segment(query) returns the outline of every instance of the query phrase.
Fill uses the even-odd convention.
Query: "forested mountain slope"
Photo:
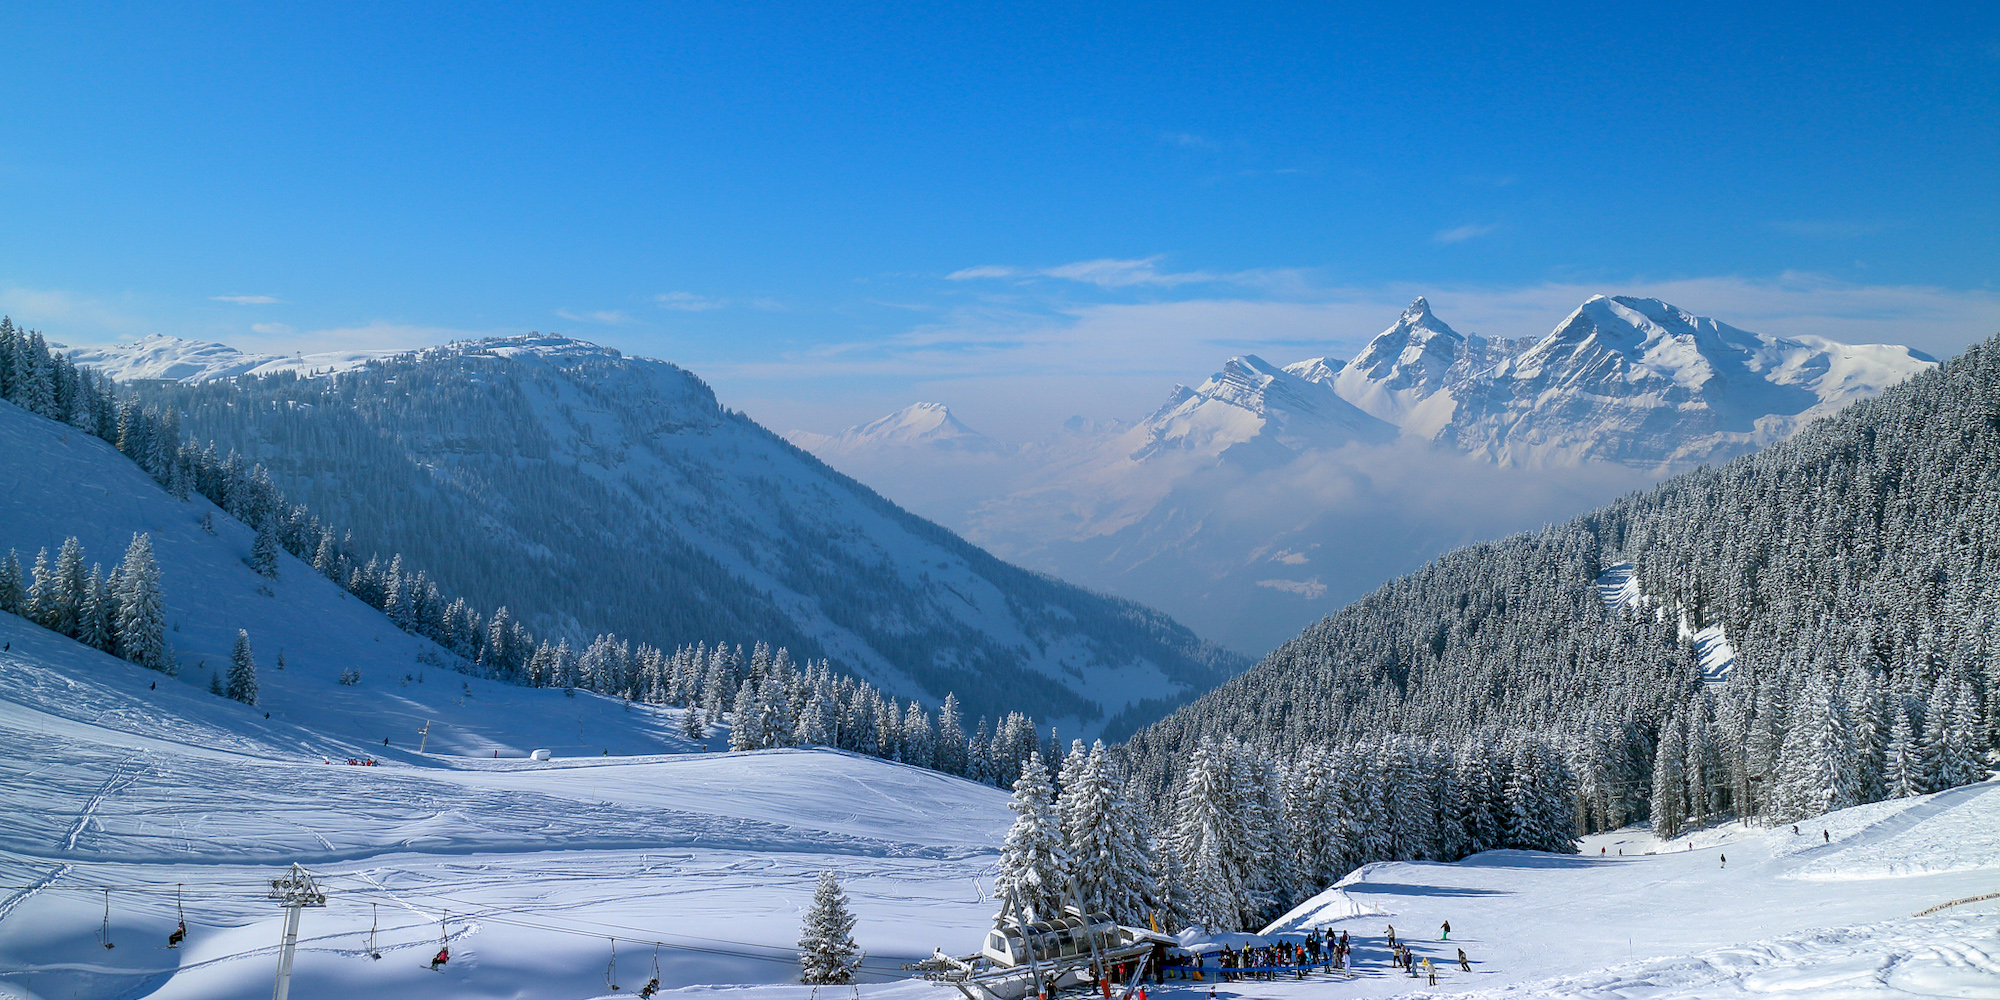
[[[468,342],[385,359],[315,379],[286,374],[141,388],[147,402],[176,409],[189,436],[267,466],[280,487],[350,533],[355,551],[399,552],[476,607],[506,606],[542,634],[612,634],[665,647],[698,641],[769,641],[804,659],[824,656],[897,694],[935,699],[954,691],[973,715],[1019,710],[1096,730],[1137,702],[1202,690],[1241,665],[1161,614],[1007,565],[935,525],[910,515],[717,402],[707,386],[683,369],[558,336]]]
[[[2000,695],[2000,404],[2000,339],[1816,423],[1768,451],[1679,476],[1559,526],[1453,552],[1315,624],[1250,670],[1133,737],[1126,747],[1137,773],[1156,792],[1171,786],[1196,748],[1230,738],[1248,740],[1282,763],[1319,744],[1344,745],[1394,734],[1449,741],[1502,731],[1542,733],[1566,748],[1580,832],[1650,815],[1659,830],[1726,813],[1776,819],[1973,781],[1991,760]],[[1689,632],[1719,623],[1739,654],[1726,684],[1702,684]],[[1643,595],[1636,612],[1606,609],[1593,585],[1602,567],[1632,561]]]

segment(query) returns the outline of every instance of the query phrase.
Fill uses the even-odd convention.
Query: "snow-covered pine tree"
[[[22,573],[18,552],[10,549],[5,561],[0,563],[0,611],[25,616],[27,609],[27,593],[22,581]]]
[[[692,741],[699,743],[705,742],[708,737],[708,728],[703,718],[703,709],[697,704],[686,709],[683,715],[681,732],[683,736]]]
[[[1816,671],[1806,679],[1792,705],[1791,725],[1779,753],[1775,802],[1780,821],[1805,818],[1858,803],[1851,737],[1843,705],[1824,674]]]
[[[135,534],[116,573],[122,579],[122,588],[118,594],[117,641],[120,654],[130,662],[172,674],[175,667],[165,654],[165,618],[158,567],[154,559],[150,534]]]
[[[964,727],[961,708],[955,694],[947,694],[938,716],[934,755],[936,769],[949,774],[965,775],[967,762],[967,737]]]
[[[253,655],[250,640],[245,630],[239,630],[233,644],[225,696],[251,706],[257,703],[258,688]]]
[[[1237,930],[1258,925],[1273,903],[1268,884],[1269,859],[1265,834],[1274,818],[1263,813],[1261,768],[1250,749],[1231,740],[1198,748],[1186,771],[1175,818],[1175,846],[1187,890],[1185,917],[1215,930]]]
[[[1984,742],[1979,731],[1978,702],[1970,681],[1958,680],[1956,684],[1948,684],[1951,678],[1948,673],[1942,680],[1956,695],[1945,703],[1948,707],[1941,728],[1941,735],[1935,743],[1937,756],[1935,771],[1938,787],[1950,788],[1980,780],[1984,775],[1981,758]]]
[[[250,565],[255,572],[269,579],[276,579],[279,573],[278,558],[279,546],[276,531],[276,516],[264,516],[257,524]]]
[[[835,873],[828,869],[820,874],[813,898],[804,920],[798,945],[802,970],[801,983],[817,985],[849,984],[859,966],[858,949],[852,937],[855,920]]]
[[[24,617],[42,626],[52,628],[57,618],[57,583],[55,574],[49,562],[47,549],[43,547],[38,552],[31,571],[26,596]]]
[[[1907,711],[1900,704],[1891,707],[1892,718],[1883,771],[1883,782],[1886,795],[1892,798],[1910,797],[1923,793],[1925,779],[1923,765]]]
[[[54,599],[49,610],[51,620],[46,623],[52,630],[73,638],[77,636],[82,614],[90,592],[83,547],[74,535],[62,542],[57,558],[54,571]]]
[[[1100,740],[1086,753],[1079,739],[1065,762],[1063,788],[1056,808],[1079,899],[1085,907],[1104,912],[1128,924],[1140,920],[1156,894],[1152,878],[1150,833],[1142,813],[1125,797],[1122,778]]]
[[[1055,806],[1055,791],[1039,752],[1032,751],[1014,785],[1014,794],[1009,807],[1016,815],[1003,844],[994,891],[1003,901],[1011,893],[1035,920],[1060,915],[1069,880],[1069,863]]]
[[[1689,810],[1686,798],[1685,749],[1680,716],[1671,716],[1662,726],[1656,748],[1650,809],[1652,828],[1656,836],[1665,839],[1677,838],[1684,829]]]
[[[114,649],[112,619],[114,605],[101,570],[101,566],[93,564],[87,584],[87,595],[79,619],[77,639],[95,648],[109,652]]]
[[[744,683],[737,689],[730,718],[730,749],[735,752],[757,749],[765,745],[764,723],[765,715],[754,683]]]

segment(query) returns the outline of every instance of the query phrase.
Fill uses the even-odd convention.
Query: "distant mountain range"
[[[1492,339],[1455,332],[1420,298],[1348,362],[1323,356],[1280,367],[1251,354],[1231,359],[1199,386],[1175,386],[1158,409],[1133,424],[1078,427],[1014,453],[966,453],[943,442],[978,436],[933,403],[924,411],[949,437],[932,437],[904,413],[833,436],[791,435],[823,458],[1010,559],[1159,606],[1227,645],[1260,652],[1390,577],[1454,546],[1530,528],[1590,507],[1677,470],[1725,460],[1783,439],[1808,422],[1935,365],[1935,360],[1899,345],[1852,346],[1821,338],[1760,336],[1652,299],[1598,296],[1586,301],[1541,339]]]
[[[684,368],[561,337],[533,336],[468,342],[395,355],[262,359],[215,345],[154,339],[74,355],[115,375],[160,379],[135,386],[144,401],[178,410],[185,434],[268,466],[280,487],[349,532],[358,552],[400,552],[452,592],[485,609],[505,605],[540,634],[588,637],[602,631],[657,645],[769,640],[801,659],[825,656],[894,695],[934,700],[955,691],[971,719],[1018,709],[1071,734],[1123,733],[1248,664],[1157,612],[1012,566],[895,505],[718,402],[707,385]]]

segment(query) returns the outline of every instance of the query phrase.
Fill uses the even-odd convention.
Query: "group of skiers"
[[[1262,946],[1223,946],[1216,954],[1216,978],[1227,983],[1244,979],[1271,979],[1286,972],[1301,980],[1312,967],[1323,967],[1331,971],[1349,969],[1353,943],[1347,931],[1313,929],[1300,941],[1282,941]],[[1414,978],[1423,975],[1430,985],[1437,985],[1437,966],[1430,957],[1419,958],[1405,942],[1398,940],[1394,926],[1387,925],[1384,936],[1390,952],[1390,966]],[[1184,979],[1206,978],[1206,957],[1201,955],[1170,957],[1158,971]],[[1456,949],[1457,963],[1462,972],[1471,972],[1469,957],[1463,948]],[[1449,921],[1442,922],[1440,941],[1448,941],[1451,928]]]

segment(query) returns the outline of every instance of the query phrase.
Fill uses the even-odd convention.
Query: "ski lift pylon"
[[[372,960],[380,960],[382,956],[378,946],[379,912],[378,904],[371,902],[371,928],[365,946],[365,951]]]
[[[616,980],[616,939],[613,937],[608,939],[610,943],[610,956],[605,975],[605,981],[609,990],[614,993],[619,989]]]

